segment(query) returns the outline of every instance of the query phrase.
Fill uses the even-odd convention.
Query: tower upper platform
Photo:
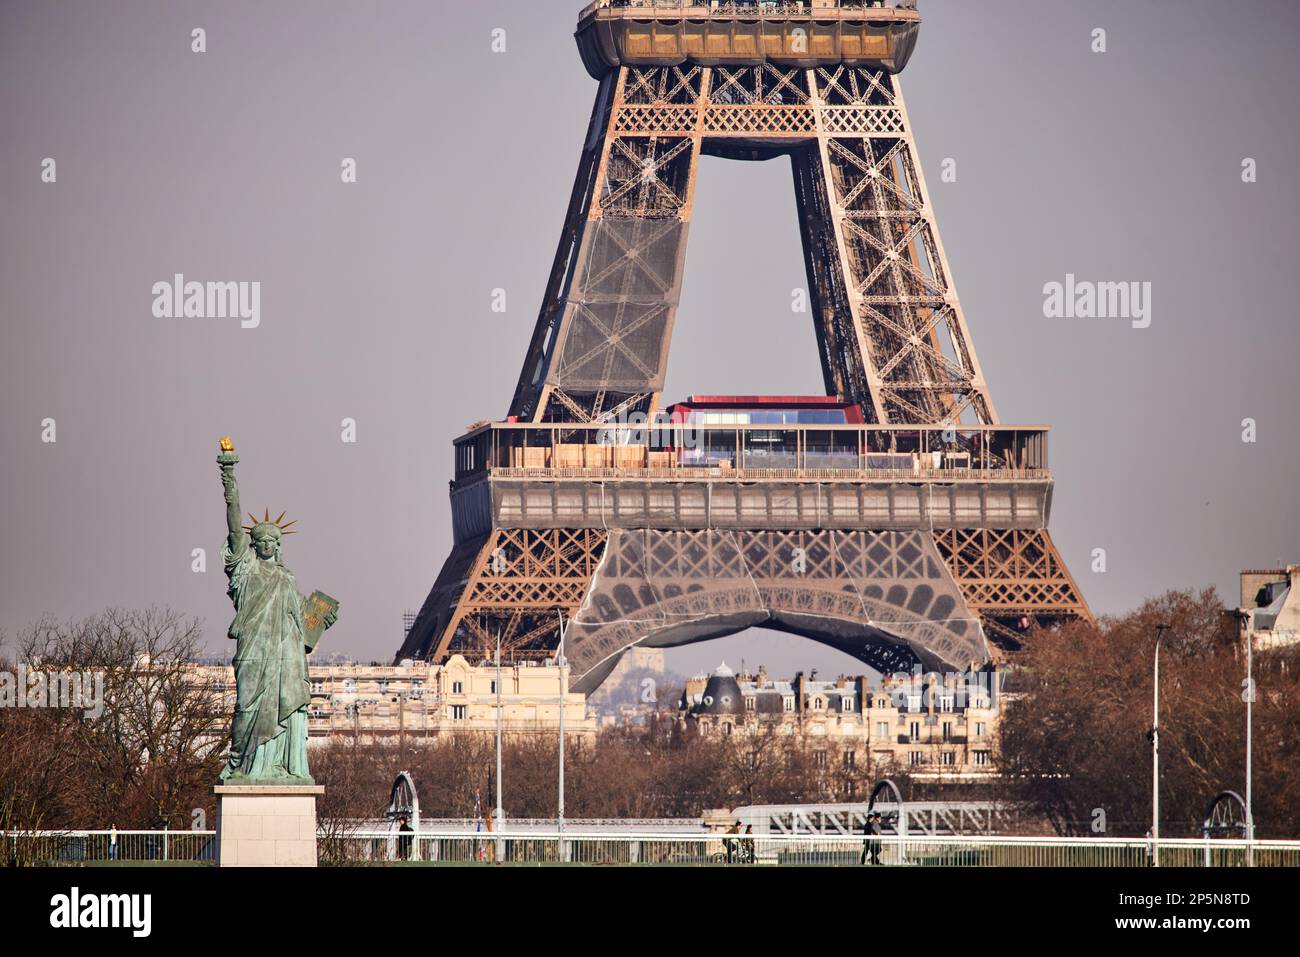
[[[897,73],[903,70],[914,48],[921,19],[914,0],[651,0],[597,0],[582,11],[575,36],[587,71],[598,80],[620,66],[671,66],[687,62],[709,66],[737,67],[771,62],[789,67],[809,68],[840,64]]]

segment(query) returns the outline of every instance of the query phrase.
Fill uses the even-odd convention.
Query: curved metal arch
[[[1238,829],[1242,838],[1246,837],[1247,825],[1247,815],[1245,801],[1238,793],[1232,790],[1225,790],[1220,792],[1209,802],[1204,813],[1203,832],[1204,837],[1229,836],[1225,832]],[[1232,820],[1234,810],[1239,811],[1239,821]]]
[[[412,822],[413,826],[418,827],[419,804],[418,795],[414,781],[409,772],[401,771],[395,779],[390,794],[390,800],[385,817],[391,822],[395,822],[400,816],[407,816]]]
[[[410,858],[419,860],[419,843],[417,837],[420,829],[418,793],[412,776],[406,771],[402,771],[396,776],[390,792],[390,801],[385,815],[389,823],[388,855],[391,860],[397,858],[397,843],[399,836],[399,818],[406,817],[412,827],[412,844]]]
[[[572,688],[589,693],[603,681],[629,646],[676,647],[760,627],[792,633],[835,647],[881,672],[908,671],[918,661],[928,670],[959,670],[991,656],[977,615],[969,610],[931,535],[918,531],[722,529],[673,530],[617,529],[611,531],[583,604],[566,629],[565,652],[573,671]],[[790,560],[799,548],[807,557],[806,567],[796,571]]]
[[[888,777],[878,782],[871,794],[868,806],[868,813],[875,811],[876,806],[882,795],[888,793],[892,798],[892,802],[897,806],[896,817],[892,822],[895,827],[896,833],[905,837],[907,833],[907,819],[906,804],[897,785]]]
[[[872,792],[869,803],[869,811],[874,810],[875,805],[882,792],[888,791],[891,792],[895,803],[901,807],[904,803],[900,792],[896,784],[890,779],[886,778],[877,783]]]
[[[1241,795],[1232,790],[1222,790],[1208,804],[1204,813],[1202,830],[1205,840],[1239,837],[1244,840],[1249,838],[1249,822],[1246,804]],[[1205,849],[1205,867],[1212,866],[1212,853],[1208,843]]]

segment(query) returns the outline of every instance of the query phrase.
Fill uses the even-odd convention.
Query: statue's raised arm
[[[238,554],[245,546],[245,534],[242,523],[242,515],[237,485],[234,473],[234,467],[239,462],[232,439],[228,436],[220,439],[220,453],[217,460],[220,467],[225,500],[227,504],[228,542],[231,553]]]

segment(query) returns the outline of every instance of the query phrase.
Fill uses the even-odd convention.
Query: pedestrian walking
[[[410,860],[414,831],[406,816],[399,817],[399,829],[398,848],[399,858],[404,861]]]
[[[882,846],[879,836],[883,833],[882,818],[880,812],[876,812],[871,816],[870,827],[871,838],[869,842],[870,848],[870,856],[871,864],[876,865],[880,864],[880,854]]]
[[[869,812],[863,824],[864,839],[860,859],[860,865],[876,865],[880,864],[879,856],[882,843],[876,837],[882,833],[881,822],[881,815],[877,812]]]

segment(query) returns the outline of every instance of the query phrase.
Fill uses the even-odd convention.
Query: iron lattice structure
[[[812,636],[882,668],[914,661],[960,667],[989,657],[984,634],[1013,647],[1029,623],[1091,616],[1046,530],[1051,485],[1044,444],[1002,429],[976,356],[932,211],[898,78],[920,24],[912,4],[877,7],[850,0],[817,0],[817,18],[801,4],[700,7],[603,2],[584,11],[577,36],[585,63],[600,83],[557,253],[508,418],[533,430],[475,432],[459,440],[453,502],[458,542],[398,657],[485,654],[501,630],[508,655],[553,655],[563,620],[574,673],[590,688],[634,644],[678,645],[759,624]],[[822,470],[806,451],[841,440],[811,432],[799,438],[795,470],[758,469],[740,431],[717,469],[678,469],[677,442],[592,453],[580,429],[659,413],[700,160],[704,154],[748,161],[790,157],[825,394],[860,408],[864,423],[852,469]],[[895,509],[919,484],[873,466],[872,452],[897,452],[919,434],[907,426],[944,429],[915,454],[926,467],[925,502],[912,511]],[[750,478],[766,484],[765,511],[723,522],[681,503],[694,492],[741,501]],[[825,519],[848,486],[860,505],[848,528]],[[798,511],[781,527],[783,495],[801,502],[816,486],[816,519]],[[606,492],[627,502],[634,486],[642,505],[606,511]],[[979,498],[965,525],[956,517],[961,496]],[[930,500],[946,496],[953,507],[937,521]],[[600,492],[600,525],[592,525],[592,490]],[[888,499],[888,511],[864,504],[869,496]]]

